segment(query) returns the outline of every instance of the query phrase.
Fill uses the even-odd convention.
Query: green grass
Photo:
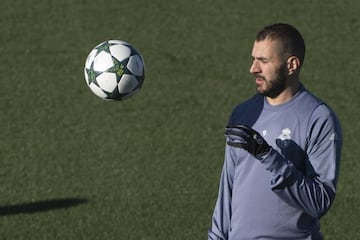
[[[360,5],[357,1],[336,1],[316,2],[308,0],[286,4],[282,1],[269,2],[264,0],[239,1],[231,0],[222,1],[188,0],[179,1],[111,0],[100,2],[86,0],[36,1],[3,0],[0,9],[0,70],[1,74],[0,109],[1,136],[0,141],[0,239],[205,239],[216,198],[219,178],[223,160],[223,128],[234,105],[255,93],[249,74],[250,54],[255,33],[264,25],[281,21],[296,25],[303,34],[307,43],[307,57],[301,77],[305,85],[335,109],[342,123],[344,135],[343,159],[337,197],[332,209],[322,220],[322,230],[328,240],[360,239],[357,227],[360,210],[358,179],[359,173],[359,154],[360,109],[358,97],[360,87],[358,62],[360,18],[358,14]],[[83,66],[89,50],[100,42],[108,39],[121,39],[132,43],[143,55],[146,65],[146,78],[142,91],[132,98],[120,103],[109,103],[96,98],[86,86],[83,75]],[[50,208],[39,208],[38,203],[47,203]],[[63,204],[50,204],[55,200]]]

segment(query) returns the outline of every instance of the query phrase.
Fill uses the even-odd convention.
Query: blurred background
[[[176,1],[116,0],[93,1],[87,0],[36,0],[32,1],[2,0],[0,11],[0,209],[0,239],[140,239],[144,240],[173,239],[206,239],[217,194],[220,174],[223,162],[224,146],[223,130],[233,107],[255,93],[255,87],[249,72],[252,45],[256,34],[263,26],[278,22],[287,22],[297,27],[304,36],[307,46],[306,58],[301,77],[303,84],[316,95],[326,101],[337,113],[342,123],[344,139],[343,155],[337,197],[331,210],[321,221],[326,239],[360,239],[357,223],[360,216],[359,167],[360,106],[357,98],[360,91],[359,68],[360,3],[356,1],[315,1],[307,0],[294,2],[255,0],[225,0],[221,1],[189,0]],[[131,43],[143,54],[146,66],[146,77],[142,90],[133,97],[122,102],[106,102],[92,94],[84,82],[83,69],[86,58],[91,49],[99,43],[109,39],[120,39]]]

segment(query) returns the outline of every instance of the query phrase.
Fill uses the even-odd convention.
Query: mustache
[[[263,76],[259,74],[253,74],[254,77],[260,79],[265,79],[263,80],[267,79]]]

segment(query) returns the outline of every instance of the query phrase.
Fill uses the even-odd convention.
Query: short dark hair
[[[285,53],[298,57],[302,65],[304,61],[305,55],[305,43],[303,38],[299,31],[293,26],[289,24],[281,23],[277,23],[265,27],[258,33],[256,37],[256,41],[262,41],[266,39],[280,41],[284,48]]]

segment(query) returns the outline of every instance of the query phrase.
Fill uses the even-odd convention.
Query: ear
[[[295,56],[292,56],[288,58],[287,63],[288,71],[289,75],[291,75],[298,71],[300,68],[300,62],[299,58]]]

